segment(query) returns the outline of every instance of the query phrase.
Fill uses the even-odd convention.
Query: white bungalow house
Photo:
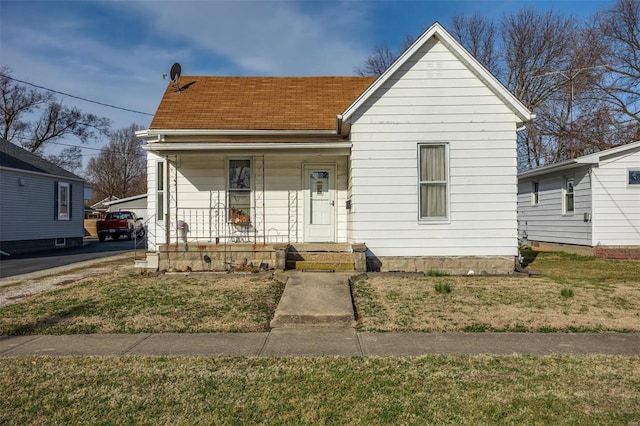
[[[82,246],[84,235],[84,180],[80,177],[0,137],[0,251],[6,254],[14,255],[56,248]]]
[[[640,259],[640,141],[577,158],[572,160],[527,171],[519,175],[518,212],[520,238],[535,249],[544,250],[561,250],[580,254],[595,255],[610,258]]]
[[[323,263],[330,269],[467,272],[512,273],[517,252],[517,195],[516,131],[532,117],[529,111],[437,22],[424,32],[380,77],[181,77],[177,86],[170,82],[149,128],[137,134],[147,140],[148,174],[149,247],[160,255],[160,268],[214,269],[246,264],[315,269]],[[353,254],[350,262],[326,251],[342,251]]]

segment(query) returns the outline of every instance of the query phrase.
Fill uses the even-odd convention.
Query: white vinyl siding
[[[351,242],[365,242],[375,256],[413,256],[516,255],[517,242],[516,194],[517,190],[516,165],[516,118],[503,101],[479,80],[471,70],[442,44],[433,39],[424,45],[355,113],[351,131],[352,148],[350,238]],[[448,220],[434,222],[427,227],[420,219],[419,202],[418,144],[442,143],[448,142],[448,183],[449,189]]]
[[[633,169],[637,170],[640,163],[640,150],[628,153],[599,161],[601,166],[594,170],[594,185],[593,200],[594,204],[593,219],[593,245],[623,245],[640,246],[640,186],[628,185],[628,170]]]

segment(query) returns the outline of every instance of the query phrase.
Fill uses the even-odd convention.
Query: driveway
[[[89,260],[98,259],[123,253],[132,252],[135,250],[134,241],[124,240],[119,240],[115,241],[108,239],[101,244],[97,239],[85,239],[84,247],[51,250],[42,252],[8,257],[0,256],[0,278],[4,278],[72,264]],[[139,244],[137,250],[145,251],[144,246]]]

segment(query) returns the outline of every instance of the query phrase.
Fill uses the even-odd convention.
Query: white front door
[[[305,212],[305,242],[335,242],[335,197],[336,193],[335,186],[335,165],[316,165],[308,164],[304,166],[304,193],[305,200],[304,204]]]

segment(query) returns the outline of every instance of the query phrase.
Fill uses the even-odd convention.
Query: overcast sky
[[[161,79],[174,62],[180,62],[184,75],[254,75],[265,76],[354,75],[354,67],[361,64],[375,44],[384,43],[395,49],[406,35],[417,36],[436,20],[448,28],[452,15],[477,13],[496,18],[529,4],[540,10],[553,10],[582,19],[610,5],[612,1],[586,0],[528,1],[524,0],[380,1],[127,1],[0,1],[0,64],[12,69],[12,77],[69,94],[141,112],[153,113],[168,82]],[[65,96],[64,103],[112,119],[114,130],[134,123],[147,126],[153,117],[96,105]],[[87,146],[83,151],[85,159],[95,154],[104,141]],[[78,140],[69,137],[64,143],[78,144]]]

